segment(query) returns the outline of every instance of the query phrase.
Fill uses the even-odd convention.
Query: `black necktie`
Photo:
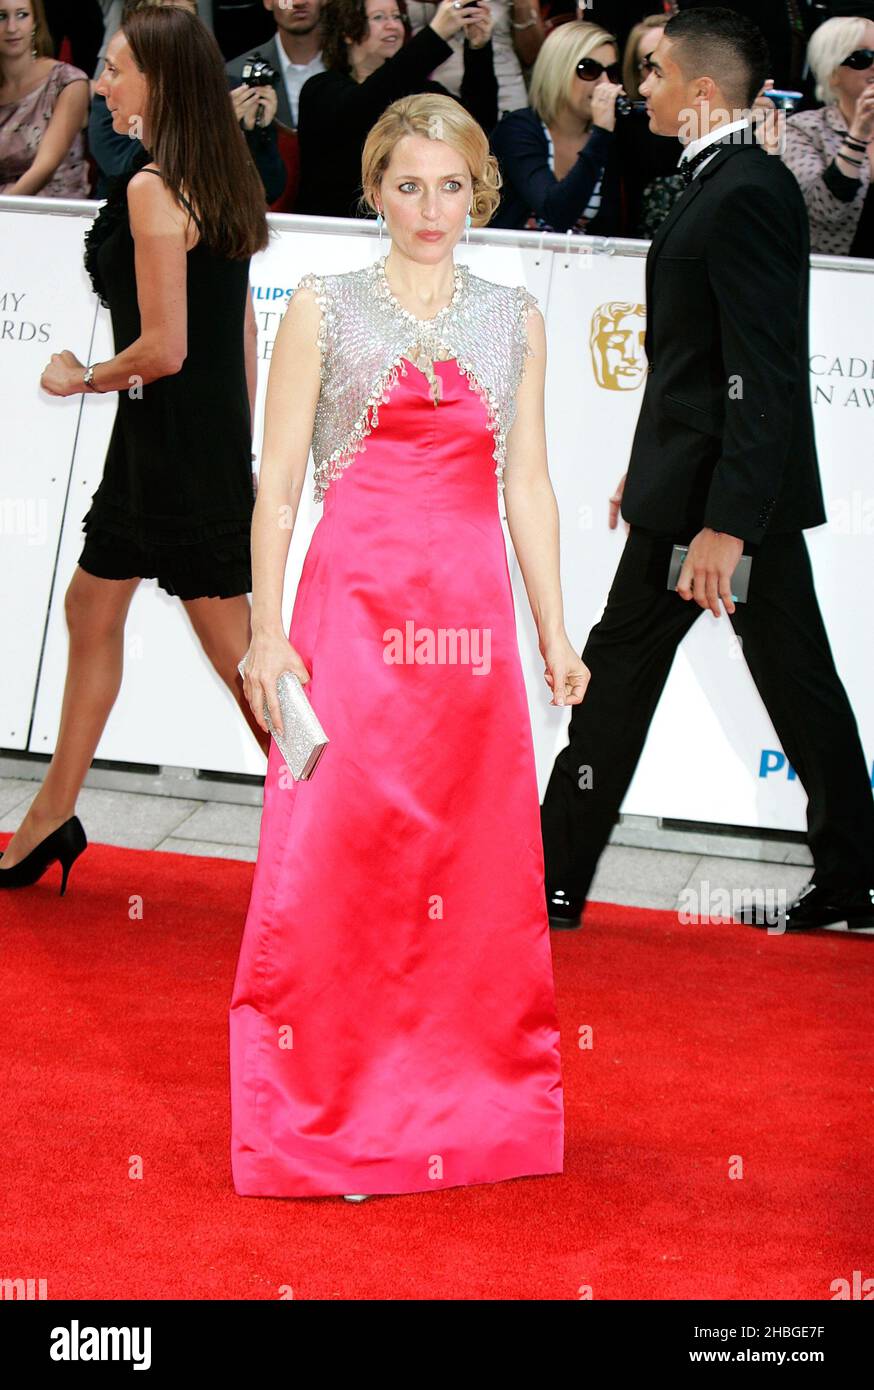
[[[704,147],[691,157],[682,159],[678,166],[678,172],[683,181],[684,188],[691,184],[695,169],[705,160],[709,158],[725,146],[733,143],[729,137],[721,141],[713,142]]]

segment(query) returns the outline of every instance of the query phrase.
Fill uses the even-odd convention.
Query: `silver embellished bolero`
[[[454,359],[486,406],[489,426],[494,436],[498,491],[502,490],[507,437],[516,413],[516,395],[526,356],[532,355],[527,340],[527,313],[538,305],[535,297],[523,286],[508,287],[474,275],[466,265],[455,265],[453,300],[432,319],[420,320],[403,308],[392,293],[385,275],[385,257],[360,270],[332,275],[303,274],[299,284],[313,290],[319,302],[320,391],[315,413],[312,444],[316,503],[323,499],[330,483],[351,463],[378,422],[378,409],[407,367],[404,359]]]

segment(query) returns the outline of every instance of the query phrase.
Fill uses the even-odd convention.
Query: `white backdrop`
[[[68,646],[62,600],[82,545],[81,521],[99,481],[114,412],[115,396],[53,400],[38,389],[39,375],[51,352],[69,347],[85,362],[113,355],[108,316],[97,304],[81,265],[82,237],[96,205],[73,203],[19,211],[20,200],[0,199],[4,273],[0,279],[0,361],[3,396],[3,448],[0,466],[0,592],[5,678],[0,688],[0,747],[51,753],[56,737]],[[543,307],[548,327],[547,409],[550,468],[561,515],[562,575],[568,630],[579,651],[601,610],[625,537],[607,528],[607,498],[625,468],[643,389],[643,243],[622,243],[586,251],[561,239],[480,233],[456,252],[476,273],[506,284],[526,284]],[[829,525],[807,533],[821,601],[836,657],[857,714],[869,764],[874,754],[874,662],[866,629],[872,598],[874,358],[874,263],[815,258],[812,271],[811,382]],[[784,758],[725,618],[703,614],[680,650],[623,810],[637,814],[771,828],[804,829],[805,796]],[[146,579],[138,589],[127,623],[124,686],[97,751],[98,758],[263,774],[265,761],[224,686],[199,651],[181,604]],[[252,287],[259,332],[258,448],[271,346],[288,297],[305,271],[341,272],[367,263],[379,250],[368,227],[316,219],[273,217],[271,246],[252,263]],[[527,683],[541,795],[570,714],[551,707],[523,585],[508,538],[522,659]],[[299,571],[321,506],[313,504],[310,474],[291,546],[284,607],[288,624]],[[190,717],[194,699],[203,713]]]

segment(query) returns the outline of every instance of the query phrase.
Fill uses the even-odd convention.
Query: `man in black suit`
[[[782,745],[808,796],[808,838],[814,862],[813,879],[778,921],[790,930],[847,922],[850,927],[874,927],[874,801],[854,716],[835,667],[816,598],[803,530],[825,522],[808,382],[809,236],[804,202],[792,173],[756,143],[748,113],[768,74],[768,51],[755,24],[724,8],[683,11],[667,24],[643,87],[653,133],[678,136],[685,147],[680,166],[688,185],[653,239],[646,266],[648,376],[627,474],[612,501],[611,526],[620,506],[630,531],[602,618],[592,631],[582,656],[592,675],[585,700],[572,711],[568,745],[556,758],[542,809],[548,912],[554,926],[576,926],[591,880],[634,771],[679,642],[705,607],[719,617],[721,600],[741,641],[744,656]],[[730,579],[743,553],[752,554],[748,602],[734,604]],[[675,593],[666,587],[673,544],[690,544]],[[735,919],[764,926],[753,909]]]

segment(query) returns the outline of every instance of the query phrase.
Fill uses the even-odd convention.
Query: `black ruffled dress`
[[[218,257],[202,240],[187,254],[187,356],[180,372],[118,394],[118,408],[101,481],[82,526],[88,536],[78,563],[85,571],[102,578],[154,577],[167,593],[187,599],[209,596],[230,597],[251,592],[250,530],[254,498],[251,458],[251,427],[244,357],[244,314],[249,285],[249,261]],[[85,264],[96,291],[111,313],[116,353],[129,346],[140,334],[133,240],[128,219],[127,183],[151,157],[146,151],[136,167],[116,181],[86,237]]]

